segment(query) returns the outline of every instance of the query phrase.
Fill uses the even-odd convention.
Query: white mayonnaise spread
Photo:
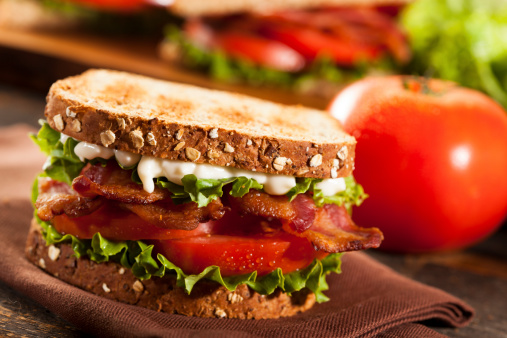
[[[83,161],[86,159],[91,160],[97,158],[110,159],[113,155],[119,163],[125,167],[130,167],[138,163],[137,171],[142,182],[144,190],[150,193],[154,191],[155,186],[154,179],[164,177],[169,181],[182,186],[182,178],[186,175],[193,174],[199,179],[220,179],[236,177],[243,177],[252,178],[264,186],[264,191],[273,195],[283,195],[296,185],[296,180],[295,176],[266,174],[241,169],[189,162],[171,160],[158,158],[150,156],[143,156],[124,151],[116,150],[85,142],[80,142],[74,149],[75,154]],[[316,184],[317,188],[322,190],[325,196],[330,196],[346,189],[344,178],[337,178],[335,179],[326,179]],[[63,138],[63,133],[61,140],[65,141],[67,137]]]
[[[268,193],[274,195],[281,195],[285,194],[296,185],[295,177],[291,176],[281,175],[264,174],[230,167],[225,167],[206,164],[198,164],[190,162],[176,161],[157,158],[149,156],[143,156],[138,165],[137,169],[145,190],[151,193],[154,189],[154,184],[153,179],[159,177],[165,177],[171,182],[182,185],[181,179],[186,175],[191,174],[195,175],[199,179],[220,179],[236,177],[242,177],[253,178],[259,183],[264,185],[264,190]]]

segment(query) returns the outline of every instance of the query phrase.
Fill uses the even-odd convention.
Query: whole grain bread
[[[98,264],[86,258],[76,258],[70,244],[60,244],[47,246],[42,236],[40,227],[34,218],[29,232],[25,252],[28,260],[59,279],[85,290],[109,299],[168,313],[175,313],[189,316],[248,319],[269,319],[290,316],[309,309],[315,302],[315,295],[306,289],[294,293],[290,296],[278,290],[273,294],[268,296],[261,295],[242,284],[233,292],[214,282],[201,281],[195,285],[190,295],[176,285],[176,279],[172,277],[156,278],[140,281],[129,270],[114,262],[106,262]]]
[[[393,5],[401,5],[414,1],[412,0],[228,0],[212,1],[190,0],[172,0],[169,10],[178,15],[186,17],[211,16],[218,15],[226,15],[240,13],[270,12],[291,9],[343,6],[370,6]]]
[[[162,158],[233,167],[267,173],[319,178],[344,177],[352,174],[356,140],[344,132],[339,122],[325,112],[298,106],[286,106],[242,95],[169,82],[127,73],[108,70],[90,70],[85,73],[56,82],[49,91],[45,115],[52,128],[76,139],[115,149]]]

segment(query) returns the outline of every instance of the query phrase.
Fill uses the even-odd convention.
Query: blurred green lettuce
[[[485,0],[419,0],[407,7],[402,16],[402,23],[408,32],[414,53],[414,58],[408,70],[417,74],[433,76],[457,82],[465,86],[483,91],[507,108],[507,1]]]

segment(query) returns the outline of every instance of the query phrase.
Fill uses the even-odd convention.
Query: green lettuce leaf
[[[44,166],[44,170],[45,174],[55,180],[71,184],[73,179],[78,176],[85,164],[75,155],[74,148],[79,142],[71,138],[67,139],[64,145],[60,140],[60,133],[52,129],[46,121],[39,121],[42,125],[37,135],[31,133],[30,137],[48,157]]]
[[[308,191],[312,191],[315,184],[323,180],[319,179],[309,178],[298,178],[296,181],[296,186],[291,189],[287,194],[288,198],[289,196],[289,201],[292,201],[299,194],[303,194],[307,192]]]
[[[39,147],[41,151],[45,154],[49,156],[60,140],[61,134],[51,128],[47,122],[43,120],[39,120],[41,127],[37,135],[31,134],[30,137]]]
[[[156,184],[161,187],[167,189],[172,193],[171,197],[176,204],[186,203],[192,201],[197,203],[199,207],[205,206],[215,199],[223,196],[223,187],[228,184],[232,184],[230,194],[235,197],[241,197],[248,193],[250,189],[256,189],[260,190],[264,187],[254,179],[250,179],[245,177],[240,177],[221,179],[199,179],[194,175],[185,175],[182,179],[183,186],[170,182],[164,178],[160,178],[156,179]],[[134,180],[137,181],[138,174],[134,175]]]
[[[355,181],[354,176],[350,176],[345,178],[346,188],[345,190],[334,195],[330,196],[324,196],[321,190],[313,187],[313,198],[316,204],[319,208],[325,204],[335,204],[340,206],[342,205],[346,207],[349,212],[351,212],[352,206],[360,206],[363,202],[368,196],[364,191],[363,187]]]
[[[205,206],[218,197],[222,197],[223,193],[222,187],[226,184],[231,183],[235,179],[199,179],[194,175],[185,175],[182,179],[183,186],[185,191],[189,194],[191,200],[197,203],[199,207]]]
[[[38,220],[44,230],[44,235],[47,245],[59,243],[70,243],[78,258],[86,256],[98,263],[110,261],[116,262],[132,270],[133,274],[140,279],[148,279],[154,276],[158,277],[173,276],[177,279],[177,285],[184,288],[189,295],[195,284],[204,279],[214,281],[232,291],[240,284],[246,284],[260,294],[268,295],[280,288],[289,294],[307,287],[314,292],[319,303],[329,300],[323,293],[328,287],[324,277],[331,272],[341,273],[341,254],[332,254],[320,261],[316,259],[306,268],[292,273],[284,274],[280,268],[267,275],[258,278],[256,271],[249,274],[227,277],[222,276],[218,266],[209,266],[197,275],[187,275],[178,267],[161,254],[153,255],[153,245],[148,245],[141,241],[123,241],[117,242],[108,240],[102,237],[100,233],[96,233],[91,240],[82,240],[68,234],[64,235],[59,234],[49,223]]]
[[[252,179],[244,177],[237,177],[234,181],[230,194],[234,197],[242,197],[249,192],[250,189],[262,190],[263,189],[263,185],[258,183],[255,179]]]
[[[322,181],[322,179],[306,178],[302,178],[298,179],[295,187],[288,192],[289,200],[291,201],[299,194],[310,192],[312,193],[313,199],[317,207],[321,207],[325,204],[335,204],[339,206],[345,206],[350,213],[353,206],[359,206],[368,196],[361,185],[356,182],[353,176],[348,177],[345,177],[346,189],[332,196],[325,196],[320,189],[316,188],[316,184]]]

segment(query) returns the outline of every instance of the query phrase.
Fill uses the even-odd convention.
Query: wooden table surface
[[[465,251],[428,255],[393,255],[370,250],[370,255],[407,277],[444,290],[466,301],[476,309],[477,315],[470,326],[460,329],[439,328],[436,323],[425,323],[438,331],[452,337],[507,337],[507,223],[500,230],[486,241]],[[43,112],[45,92],[53,80],[74,73],[79,73],[89,66],[72,60],[61,60],[49,55],[35,55],[29,51],[11,50],[0,45],[0,127],[20,122],[36,126]],[[26,297],[0,282],[0,336],[53,337],[81,336],[85,334],[62,319]],[[41,68],[48,70],[42,75]]]

